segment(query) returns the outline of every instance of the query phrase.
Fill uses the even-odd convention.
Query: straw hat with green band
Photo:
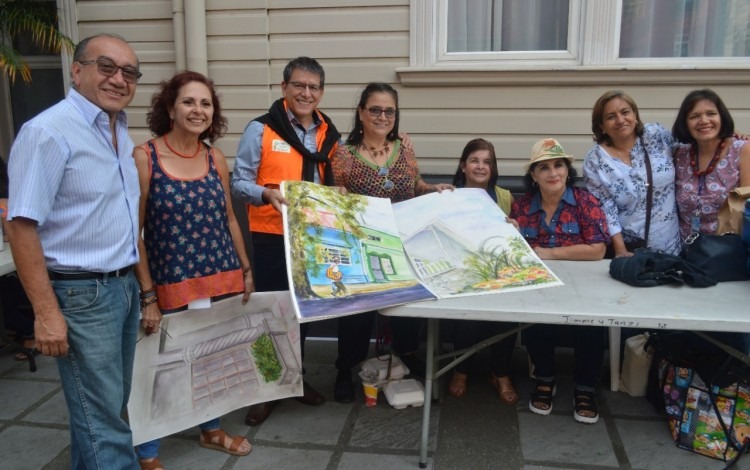
[[[568,155],[558,141],[553,138],[545,138],[536,142],[532,148],[530,160],[524,165],[524,169],[528,172],[531,165],[547,160],[557,159],[562,158],[567,159],[571,164],[575,158],[571,155]]]

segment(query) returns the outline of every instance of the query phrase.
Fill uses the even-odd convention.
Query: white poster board
[[[275,292],[253,293],[247,305],[242,305],[240,295],[213,303],[210,309],[190,310],[163,316],[159,333],[141,337],[136,348],[134,372],[128,410],[134,445],[172,434],[249,405],[289,397],[302,395],[302,374],[299,327],[289,292]]]
[[[431,193],[393,205],[394,216],[407,254],[417,276],[423,284],[440,298],[446,298],[533,289],[562,285],[559,279],[538,256],[512,224],[506,221],[506,216],[484,189],[463,188],[439,193]]]

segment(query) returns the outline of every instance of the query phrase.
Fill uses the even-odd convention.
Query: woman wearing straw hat
[[[567,154],[557,140],[549,138],[538,141],[533,147],[530,160],[525,166],[526,172],[524,179],[528,193],[513,203],[510,217],[517,221],[521,233],[540,258],[566,260],[599,260],[603,257],[608,239],[605,215],[596,199],[588,191],[572,186],[577,172],[572,166],[573,157]],[[575,357],[575,367],[574,418],[579,422],[592,424],[598,421],[598,410],[595,399],[595,389],[599,379],[605,346],[603,330],[596,327],[575,326],[573,330]],[[530,411],[542,415],[551,414],[556,387],[555,383],[554,352],[558,339],[559,326],[538,324],[528,329],[524,335],[528,352],[534,365],[535,385],[529,404]]]

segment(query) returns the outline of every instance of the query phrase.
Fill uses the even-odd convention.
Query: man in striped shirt
[[[18,273],[31,301],[35,316],[36,347],[45,355],[56,357],[70,420],[72,469],[135,469],[139,467],[133,449],[130,429],[123,417],[129,395],[139,317],[139,288],[131,269],[137,262],[139,186],[124,109],[132,100],[140,73],[137,57],[126,41],[118,36],[103,34],[82,40],[76,48],[71,67],[72,88],[65,99],[38,115],[23,126],[12,148],[9,161],[9,197],[8,234]]]

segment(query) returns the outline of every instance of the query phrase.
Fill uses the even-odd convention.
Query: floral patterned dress
[[[149,196],[146,204],[144,236],[150,272],[157,289],[159,307],[163,310],[172,310],[186,305],[196,299],[243,292],[244,288],[242,269],[235,250],[228,223],[225,193],[210,147],[207,154],[208,171],[196,179],[181,179],[169,175],[161,165],[159,155],[153,141],[149,141],[150,170]]]
[[[730,192],[739,185],[739,168],[740,154],[746,141],[734,139],[726,155],[718,163],[712,172],[704,177],[694,176],[690,160],[690,146],[681,146],[675,154],[676,180],[675,184],[677,204],[679,215],[680,234],[683,240],[692,232],[691,223],[693,216],[699,213],[700,233],[715,233],[718,225],[717,214]]]
[[[600,145],[596,145],[587,153],[583,166],[583,173],[587,188],[600,202],[606,215],[610,236],[621,233],[626,242],[645,238],[646,206],[647,194],[646,149],[650,158],[653,178],[653,200],[648,247],[652,249],[672,254],[679,254],[681,247],[675,196],[675,170],[671,154],[676,145],[671,133],[659,124],[646,124],[642,138],[637,140],[630,154],[631,166],[613,157]]]

